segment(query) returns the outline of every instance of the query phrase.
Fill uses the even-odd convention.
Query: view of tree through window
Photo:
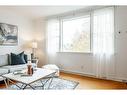
[[[90,17],[88,14],[88,16],[77,18],[70,19],[66,19],[62,21],[62,31],[63,29],[62,36],[62,42],[61,46],[62,52],[90,52]]]

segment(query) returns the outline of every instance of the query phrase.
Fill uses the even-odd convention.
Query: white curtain
[[[54,60],[56,56],[56,52],[60,51],[59,50],[59,20],[57,19],[50,19],[48,20],[47,21],[47,26],[46,24],[47,28],[46,30],[48,31],[46,32],[47,34],[46,33],[47,37],[46,41],[48,42],[46,42],[47,46],[46,50],[47,48],[47,54],[48,60],[54,62],[53,60]]]
[[[92,19],[91,20],[93,28],[92,27],[93,33],[92,31],[93,46],[92,44],[93,50],[93,63],[94,69],[93,69],[96,76],[102,78],[110,78],[110,79],[114,77],[115,73],[114,55],[114,8],[112,7],[108,8],[106,8],[93,11]],[[47,22],[47,51],[48,61],[49,59],[51,63],[53,62],[55,63],[56,56],[56,52],[59,51],[60,45],[59,41],[60,35],[60,20],[56,18],[57,19],[49,19]]]
[[[114,76],[115,71],[114,58],[114,8],[110,7],[111,8],[107,8],[94,11],[93,16],[93,51],[94,57],[93,55],[94,60],[93,61],[95,73],[96,76],[102,78],[109,78],[113,76]]]

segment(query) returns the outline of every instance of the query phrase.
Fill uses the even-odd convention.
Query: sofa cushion
[[[17,54],[11,53],[11,65],[16,65],[25,64],[26,62],[24,58],[24,52],[19,53],[21,54]]]
[[[8,65],[8,54],[4,54],[6,55],[0,55],[0,66],[3,66]]]
[[[10,71],[8,69],[4,68],[0,68],[0,75],[6,74]]]
[[[27,64],[23,64],[21,65],[13,65],[3,66],[2,68],[8,69],[10,71],[8,72],[13,72],[19,70],[27,69]]]

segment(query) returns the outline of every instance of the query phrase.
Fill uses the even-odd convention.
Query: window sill
[[[92,52],[56,52],[59,53],[63,53],[76,54],[92,54],[94,52],[90,51]]]

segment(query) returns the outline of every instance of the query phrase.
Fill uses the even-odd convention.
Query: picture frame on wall
[[[13,45],[17,45],[18,43],[18,27],[15,25],[8,24],[4,23],[0,23],[0,43],[1,47],[3,45],[11,45],[9,46]]]

